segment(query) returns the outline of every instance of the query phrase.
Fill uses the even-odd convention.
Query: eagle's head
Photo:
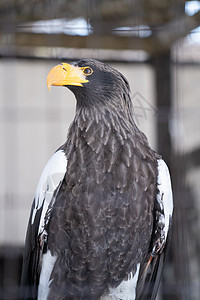
[[[53,86],[66,86],[73,92],[76,97],[78,105],[80,103],[89,106],[93,104],[107,105],[111,103],[118,106],[124,107],[127,101],[127,96],[129,96],[130,90],[128,82],[124,76],[119,72],[113,68],[108,65],[96,60],[88,59],[84,59],[77,61],[70,63],[72,64],[63,63],[54,67],[49,73],[47,79],[47,85],[49,89]]]

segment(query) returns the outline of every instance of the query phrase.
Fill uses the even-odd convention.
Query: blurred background
[[[40,175],[48,159],[59,146],[65,142],[69,125],[73,119],[75,107],[75,98],[66,88],[52,88],[51,94],[46,87],[46,78],[49,71],[56,63],[71,61],[86,57],[95,58],[108,63],[126,76],[131,86],[133,103],[135,110],[135,119],[138,125],[146,134],[152,147],[162,155],[171,170],[175,207],[172,240],[167,261],[164,269],[158,300],[200,300],[200,294],[200,83],[200,1],[166,0],[67,0],[31,0],[0,0],[0,184],[0,299],[17,299],[26,229],[31,205]]]

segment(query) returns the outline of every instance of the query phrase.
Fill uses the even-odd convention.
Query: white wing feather
[[[64,151],[60,150],[58,150],[49,160],[43,171],[38,184],[35,197],[35,205],[33,210],[32,219],[32,225],[34,222],[35,216],[37,211],[43,206],[40,222],[38,233],[38,234],[42,232],[43,231],[44,221],[45,215],[54,193],[56,189],[62,181],[66,172],[67,166],[67,160]]]
[[[172,192],[171,181],[169,171],[167,166],[164,160],[160,159],[156,162],[158,163],[158,168],[157,187],[158,191],[157,192],[157,200],[161,207],[163,207],[164,212],[164,216],[165,230],[164,228],[165,234],[165,242],[168,234],[170,218],[172,217],[173,209],[173,197]]]

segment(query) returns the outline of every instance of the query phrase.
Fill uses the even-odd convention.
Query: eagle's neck
[[[113,186],[117,187],[123,191],[123,180],[130,182],[134,180],[131,176],[137,176],[137,172],[140,167],[139,164],[140,158],[144,158],[149,157],[150,161],[154,156],[153,152],[148,145],[146,138],[130,120],[124,117],[119,113],[104,108],[95,109],[95,110],[82,107],[81,109],[77,109],[75,118],[70,128],[66,148],[66,154],[68,158],[68,174],[69,178],[67,178],[68,183],[73,185],[73,181],[84,182],[87,180],[91,180],[99,184],[103,179],[112,177]],[[133,172],[131,174],[130,172],[131,167]]]
[[[129,136],[133,135],[134,130],[136,126],[133,123],[131,118],[128,118],[123,110],[118,110],[114,107],[86,107],[77,108],[75,117],[73,122],[69,131],[69,138],[73,144],[76,140],[76,142],[86,144],[97,154],[102,147],[109,147],[110,139],[113,139],[118,146],[123,146],[129,135]]]

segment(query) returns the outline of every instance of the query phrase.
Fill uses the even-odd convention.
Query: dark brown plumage
[[[67,84],[68,88],[74,93],[77,101],[77,106],[75,118],[69,130],[67,141],[59,150],[63,152],[67,160],[66,172],[62,180],[55,190],[45,218],[42,234],[46,234],[45,241],[33,247],[33,253],[37,253],[36,247],[45,254],[49,250],[52,256],[56,258],[50,277],[50,287],[48,293],[48,299],[99,299],[111,289],[116,287],[123,281],[128,279],[130,273],[135,274],[138,263],[141,267],[138,282],[140,289],[137,293],[139,299],[143,286],[144,268],[151,256],[153,248],[161,236],[153,236],[157,222],[155,217],[156,211],[162,211],[160,204],[155,212],[155,207],[157,188],[157,161],[160,157],[151,149],[145,136],[138,128],[134,122],[130,91],[128,83],[122,74],[108,66],[97,61],[86,59],[73,64],[82,69],[89,66],[92,70],[92,74],[87,75],[88,82],[79,86]],[[38,270],[34,275],[39,278]],[[39,212],[34,204],[37,216]]]

